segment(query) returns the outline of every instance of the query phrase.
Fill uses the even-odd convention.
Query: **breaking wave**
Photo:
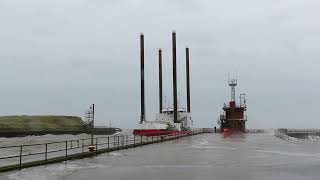
[[[85,169],[103,168],[107,168],[107,166],[101,164],[82,162],[78,163],[70,163],[66,164],[54,165],[46,167],[26,169],[16,172],[13,173],[8,175],[8,178],[14,180],[61,180],[61,177],[75,173],[80,170]]]

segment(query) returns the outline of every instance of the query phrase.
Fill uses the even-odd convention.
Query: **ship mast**
[[[229,103],[230,107],[235,107],[236,103],[235,105],[236,101],[235,95],[236,91],[235,93],[235,88],[237,85],[237,79],[235,78],[231,78],[233,79],[228,79],[228,83],[231,88],[231,96],[230,105]]]
[[[140,70],[141,86],[141,110],[140,119],[140,123],[141,125],[144,120],[145,122],[145,90],[144,73],[144,35],[142,32],[140,35]]]
[[[159,54],[159,113],[162,113],[163,106],[163,102],[162,87],[162,50],[160,49],[158,50]]]
[[[190,76],[189,61],[189,49],[190,48],[186,47],[186,78],[187,94],[187,112],[189,113],[191,112],[190,97]]]
[[[176,34],[174,30],[172,33],[172,46],[173,62],[173,96],[174,112],[174,123],[178,123],[177,104],[178,104],[177,95],[177,79],[176,64],[177,66],[176,59]]]

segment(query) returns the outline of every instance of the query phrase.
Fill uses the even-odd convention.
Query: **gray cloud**
[[[135,128],[139,119],[139,33],[144,31],[146,40],[147,108],[148,118],[152,119],[157,110],[157,48],[163,48],[165,69],[165,92],[169,102],[171,98],[171,53],[170,38],[171,30],[176,30],[178,34],[179,81],[181,94],[181,103],[185,103],[183,97],[185,84],[184,75],[184,48],[187,44],[191,49],[192,97],[193,115],[197,126],[213,126],[224,102],[228,101],[230,92],[226,82],[228,72],[238,71],[239,83],[238,92],[246,92],[248,96],[248,127],[316,127],[320,125],[317,119],[320,86],[319,81],[318,61],[319,57],[320,26],[318,22],[320,2],[309,0],[256,1],[214,0],[181,1],[157,0],[153,1],[141,0],[134,1],[70,0],[43,1],[39,0],[22,1],[16,0],[1,0],[0,5],[0,61],[1,103],[0,114],[70,114],[82,116],[86,107],[91,103],[96,103],[98,124],[108,124],[111,119],[117,126]]]

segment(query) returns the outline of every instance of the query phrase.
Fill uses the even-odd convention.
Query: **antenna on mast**
[[[235,102],[235,88],[237,85],[237,79],[236,78],[232,78],[228,80],[228,83],[231,88],[231,101]]]
[[[236,73],[234,76],[236,77],[230,78],[229,73],[228,74],[228,83],[231,88],[231,98],[229,104],[230,107],[236,107],[236,100],[235,93],[236,95],[235,88],[237,85],[237,79],[236,75],[237,77]]]

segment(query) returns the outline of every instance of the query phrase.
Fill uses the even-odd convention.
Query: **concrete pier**
[[[197,129],[192,131],[192,133],[178,133],[170,135],[152,136],[119,135],[106,137],[95,137],[91,145],[91,138],[85,139],[81,139],[66,141],[54,142],[38,144],[23,145],[19,146],[14,146],[0,147],[0,151],[4,151],[11,152],[11,149],[20,149],[19,153],[14,155],[8,155],[0,157],[0,172],[4,172],[9,171],[36,166],[44,165],[49,164],[76,159],[79,159],[94,156],[103,153],[142,146],[182,138],[187,136],[191,136],[208,132],[201,129]],[[89,146],[95,146],[95,151],[89,151]],[[25,152],[26,148],[28,150],[32,149],[33,147],[35,150],[31,152]],[[9,160],[13,159],[16,161],[9,161],[12,164],[8,164],[8,161]],[[58,149],[55,147],[60,147]],[[33,159],[31,157],[32,155]]]
[[[320,129],[290,129],[280,128],[282,129],[277,129],[274,131],[274,135],[282,139],[289,140],[291,138],[303,139],[307,139],[310,136],[319,136],[320,138]]]
[[[270,132],[260,134],[254,133],[235,134],[225,139],[222,134],[214,133],[209,133],[175,139],[175,140],[151,144],[144,146],[102,154],[95,157],[69,161],[66,163],[58,163],[49,165],[30,168],[17,172],[0,173],[0,180],[7,180],[17,179],[31,180],[85,180],[89,179],[96,180],[122,180],[126,179],[135,180],[149,179],[154,180],[193,180],[197,179],[202,180],[271,180],[318,180],[320,163],[318,150],[320,149],[320,143],[307,142],[303,143],[282,141],[275,137]]]

